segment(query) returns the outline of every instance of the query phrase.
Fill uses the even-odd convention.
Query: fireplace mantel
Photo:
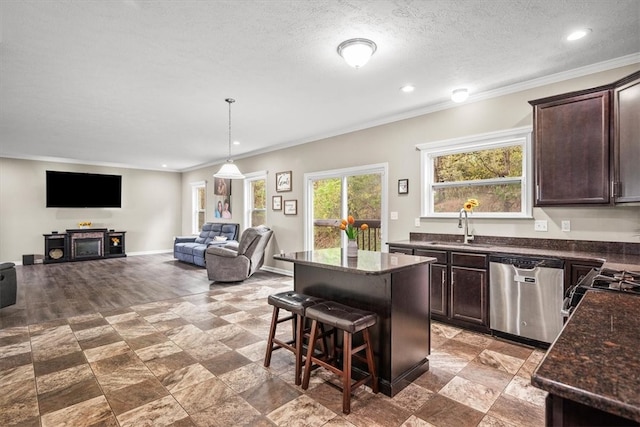
[[[109,230],[105,228],[82,228],[78,229],[68,229],[63,233],[58,233],[44,234],[45,251],[43,263],[51,263],[91,260],[119,257],[125,257],[125,231],[121,231]]]

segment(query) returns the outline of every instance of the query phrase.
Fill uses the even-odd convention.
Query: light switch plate
[[[414,222],[415,227],[420,227],[421,225],[420,218],[416,218],[415,217]]]
[[[570,220],[564,220],[562,221],[561,222],[561,230],[564,232],[570,232],[571,230]]]
[[[398,218],[398,213],[397,211],[394,211],[390,212],[390,219],[393,220],[397,220]]]
[[[547,230],[547,220],[535,220],[534,225],[534,230],[537,231],[546,232]]]

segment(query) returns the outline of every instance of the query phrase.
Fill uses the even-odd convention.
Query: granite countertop
[[[544,239],[501,238],[495,237],[477,236],[474,242],[466,245],[457,241],[462,236],[452,235],[440,235],[416,233],[411,233],[411,238],[407,240],[389,242],[388,245],[425,249],[465,251],[479,253],[501,253],[519,255],[527,255],[560,258],[565,260],[603,263],[604,267],[620,270],[640,271],[640,256],[637,243],[622,244],[618,243],[569,241]]]
[[[532,375],[532,384],[552,394],[584,404],[640,423],[640,328],[640,296],[628,293],[588,290],[560,334]]]
[[[274,260],[286,261],[306,265],[341,271],[346,271],[361,274],[381,274],[414,267],[418,265],[434,262],[436,258],[417,256],[411,256],[359,250],[357,257],[351,258],[346,256],[346,252],[339,248],[326,249],[288,253],[273,256]]]

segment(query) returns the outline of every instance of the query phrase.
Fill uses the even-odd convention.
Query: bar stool
[[[308,308],[305,316],[312,321],[309,341],[302,384],[302,388],[306,390],[309,384],[311,368],[314,363],[325,368],[341,377],[343,394],[343,413],[350,414],[351,391],[371,379],[371,387],[374,393],[378,393],[378,384],[370,339],[369,328],[376,323],[378,317],[375,313],[354,308],[332,301],[325,301]],[[333,344],[331,354],[324,357],[316,357],[314,351],[316,342],[319,338],[318,333],[319,327],[323,324],[333,327]],[[368,369],[368,375],[352,384],[351,375],[353,357],[366,362]],[[353,335],[362,331],[363,344],[354,348],[352,343]],[[342,354],[342,369],[332,364],[336,359],[335,354],[336,350],[340,350]],[[336,335],[339,330],[343,331],[343,344],[341,349],[336,348]],[[366,359],[357,353],[364,350],[366,354]]]
[[[295,355],[295,384],[300,385],[301,379],[303,348],[303,340],[305,332],[304,327],[305,310],[324,300],[323,299],[302,294],[291,291],[268,295],[268,303],[274,307],[265,357],[264,362],[264,367],[269,367],[271,359],[272,352],[277,349],[282,348],[289,350]],[[292,340],[284,341],[275,337],[276,333],[277,325],[291,320],[294,332]],[[279,319],[279,309],[284,309],[292,314]]]

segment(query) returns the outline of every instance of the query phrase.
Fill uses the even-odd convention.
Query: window
[[[267,220],[267,209],[266,186],[267,172],[257,172],[250,174],[245,174],[245,220],[247,227],[251,227],[266,224]]]
[[[206,185],[205,181],[191,183],[192,191],[192,234],[198,234],[206,220]]]
[[[423,187],[422,217],[450,217],[458,214],[465,201],[471,198],[479,200],[479,206],[474,209],[474,216],[492,218],[515,217],[532,217],[532,191],[530,187],[532,170],[531,165],[531,128],[527,127],[467,137],[422,144],[416,146],[421,152],[421,170]]]

